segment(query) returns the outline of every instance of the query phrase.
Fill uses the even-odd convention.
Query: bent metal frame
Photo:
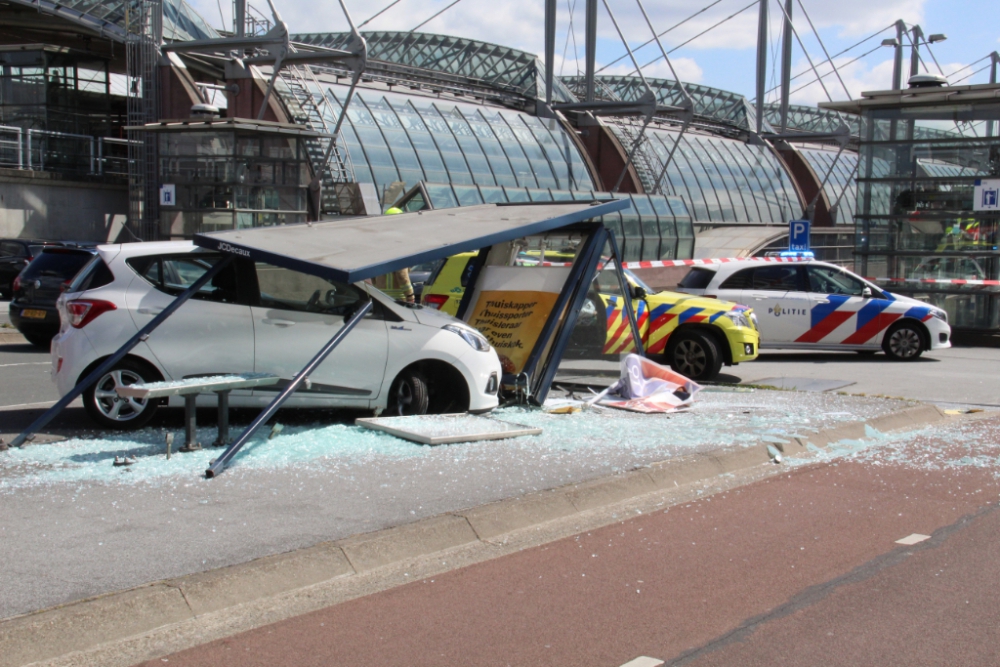
[[[530,380],[530,395],[535,403],[543,403],[589,288],[601,265],[604,246],[610,242],[622,294],[629,294],[615,237],[599,222],[583,223],[629,207],[629,200],[617,199],[609,201],[496,204],[410,213],[386,217],[376,216],[283,226],[236,230],[195,235],[194,244],[224,255],[210,269],[9,444],[19,448],[139,344],[148,339],[159,326],[237,256],[342,282],[354,283],[406,267],[479,249],[481,265],[491,245],[572,226],[589,234],[533,349],[524,370]],[[211,478],[222,472],[240,449],[283,404],[373,307],[370,299],[347,317],[340,329],[204,473]],[[638,351],[642,352],[638,327],[630,299],[623,300]]]

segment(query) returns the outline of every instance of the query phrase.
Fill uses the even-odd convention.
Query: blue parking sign
[[[794,251],[807,251],[810,247],[810,220],[791,220],[789,223],[789,250]]]

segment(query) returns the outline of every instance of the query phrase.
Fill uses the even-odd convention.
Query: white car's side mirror
[[[861,296],[864,298],[872,298],[872,291],[870,287],[866,286],[865,286],[862,291]]]

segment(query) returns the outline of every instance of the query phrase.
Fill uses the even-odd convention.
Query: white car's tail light
[[[73,300],[66,303],[66,307],[69,317],[69,322],[72,327],[77,328],[82,328],[99,316],[105,312],[116,310],[115,304],[107,301],[99,300]]]

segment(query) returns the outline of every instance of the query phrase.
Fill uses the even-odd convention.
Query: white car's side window
[[[351,312],[364,297],[361,291],[355,286],[263,263],[256,263],[256,272],[260,294],[260,306],[285,310],[341,315]]]
[[[173,296],[177,296],[194,284],[221,257],[216,255],[195,256],[191,255],[175,256],[142,256],[129,259],[126,263],[144,279],[160,291]],[[231,264],[213,277],[194,297],[195,299],[225,303],[239,303],[236,267]]]

